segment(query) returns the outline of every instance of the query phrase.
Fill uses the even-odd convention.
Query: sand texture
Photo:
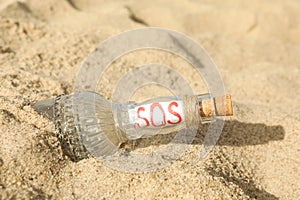
[[[157,1],[107,0],[0,0],[0,199],[262,199],[266,200],[285,199],[299,199],[300,195],[300,65],[300,2],[296,0],[256,0],[250,1],[224,0],[161,0]],[[149,26],[169,28],[186,34],[191,37],[205,48],[217,65],[227,91],[232,94],[234,112],[234,116],[227,119],[221,136],[216,146],[205,160],[201,160],[198,155],[202,146],[203,136],[200,132],[187,152],[170,166],[152,173],[138,174],[124,173],[107,167],[93,157],[75,163],[63,154],[59,143],[56,137],[53,123],[35,112],[31,107],[35,101],[45,99],[72,92],[75,79],[81,64],[90,52],[102,41],[111,36],[126,30]],[[110,100],[114,86],[120,78],[135,66],[151,62],[162,63],[174,67],[185,77],[196,92],[201,93],[206,92],[203,82],[186,63],[175,56],[164,52],[149,51],[138,52],[122,57],[109,68],[99,83],[99,92],[106,98]],[[155,96],[170,95],[167,90],[154,85],[135,93],[132,99],[141,101]],[[133,151],[150,151],[163,145],[162,138],[157,137],[153,141],[143,140],[127,145],[134,146]]]

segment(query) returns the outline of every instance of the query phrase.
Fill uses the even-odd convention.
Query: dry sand
[[[164,198],[183,199],[299,199],[300,195],[300,113],[300,2],[296,0],[270,0],[238,1],[206,0],[202,1],[190,0],[142,1],[74,0],[29,0],[25,1],[9,0],[0,0],[0,160],[0,199],[160,199]],[[199,160],[198,155],[201,148],[201,135],[197,136],[189,151],[167,168],[152,173],[140,174],[129,174],[110,169],[93,158],[74,163],[64,156],[57,140],[54,135],[54,127],[51,122],[35,113],[31,107],[34,101],[52,97],[62,93],[71,93],[73,84],[82,61],[99,43],[108,37],[125,30],[147,26],[158,26],[172,29],[185,33],[193,38],[203,46],[215,61],[223,78],[226,90],[234,96],[234,116],[226,122],[222,135],[212,152],[206,160]],[[172,57],[165,54],[156,58],[156,54],[148,53],[148,57],[140,61],[137,56],[128,57],[128,62],[116,62],[115,66],[123,66],[103,79],[101,94],[110,99],[112,85],[118,78],[132,67],[132,63],[154,59],[172,63]],[[201,87],[197,84],[199,80],[192,71],[182,71],[196,91],[201,92]],[[179,62],[173,62],[180,69],[184,69]],[[167,91],[160,90],[162,95]]]

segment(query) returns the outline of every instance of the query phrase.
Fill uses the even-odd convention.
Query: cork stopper
[[[226,94],[226,95],[219,97],[215,97],[211,99],[206,99],[199,102],[200,106],[200,113],[201,117],[210,117],[214,114],[217,116],[232,116],[233,114],[232,103],[230,94]]]

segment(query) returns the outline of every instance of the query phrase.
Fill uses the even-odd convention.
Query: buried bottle
[[[114,154],[118,149],[121,144],[128,140],[132,140],[140,138],[149,137],[158,134],[164,134],[180,130],[186,128],[193,128],[197,129],[201,124],[210,122],[217,116],[228,116],[232,115],[232,108],[230,95],[218,97],[212,97],[208,95],[173,97],[164,97],[156,98],[140,103],[130,101],[125,103],[111,103],[98,94],[91,92],[77,92],[70,95],[61,95],[53,99],[41,101],[37,102],[34,106],[35,110],[54,121],[58,138],[61,144],[63,152],[74,161],[78,161],[88,157],[91,151],[93,156],[99,157],[103,157]]]

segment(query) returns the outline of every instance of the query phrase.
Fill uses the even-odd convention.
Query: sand
[[[199,1],[194,0],[184,1],[174,0],[158,1],[58,0],[29,0],[25,1],[7,0],[0,0],[0,173],[0,199],[195,199],[298,199],[300,195],[300,134],[300,116],[299,112],[300,100],[300,2],[296,0],[280,1],[276,0],[234,1],[209,0]],[[234,103],[234,116],[227,119],[221,136],[217,144],[205,160],[199,158],[203,137],[199,133],[187,152],[169,167],[151,173],[133,174],[110,169],[94,158],[73,162],[63,154],[54,132],[54,124],[36,113],[31,106],[35,101],[53,97],[59,94],[72,92],[73,84],[81,64],[90,52],[102,41],[108,37],[126,30],[148,26],[163,27],[185,33],[204,47],[216,63],[223,79],[226,90],[231,93]],[[127,63],[122,59],[115,63],[100,82],[101,94],[107,98],[111,98],[111,90],[118,79],[136,64],[151,61],[162,62],[178,68],[197,92],[204,92],[200,79],[190,70],[184,70],[184,63],[169,55],[150,52],[137,56],[127,56]],[[153,93],[141,89],[132,99],[140,100],[168,93],[165,89],[149,86]],[[135,149],[145,151],[154,148],[159,148],[159,141],[147,145],[137,142]]]

